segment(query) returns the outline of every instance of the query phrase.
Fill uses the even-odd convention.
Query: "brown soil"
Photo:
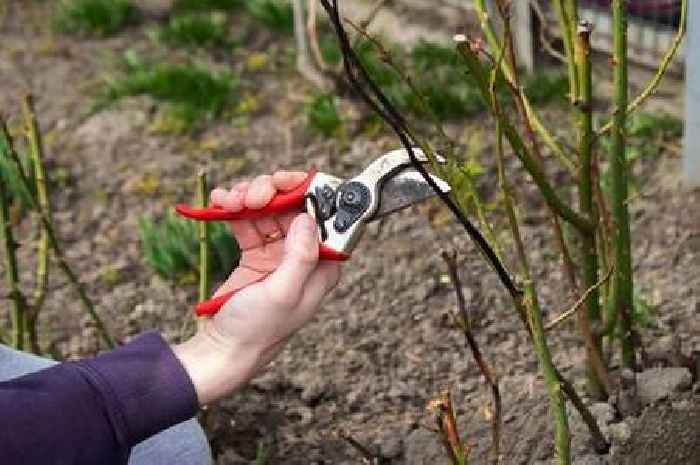
[[[697,452],[700,430],[700,409],[697,405],[693,407],[683,403],[679,403],[675,406],[663,405],[650,408],[646,410],[639,420],[639,425],[633,429],[632,440],[614,456],[614,463],[621,465],[634,465],[642,463],[699,465],[700,461],[700,456]]]
[[[398,214],[369,230],[319,318],[299,333],[267,371],[241,393],[207,410],[204,420],[219,463],[251,463],[261,443],[270,454],[268,464],[360,464],[362,455],[341,436],[350,436],[393,464],[446,463],[437,440],[421,426],[433,426],[425,404],[445,387],[452,390],[465,437],[475,445],[475,464],[488,450],[489,393],[458,332],[450,328],[448,312],[457,305],[438,251],[453,248],[460,250],[466,294],[478,312],[478,341],[500,378],[504,401],[504,463],[531,463],[552,457],[543,382],[526,335],[497,279],[447,212],[436,203]],[[21,94],[28,89],[36,94],[54,186],[55,218],[68,255],[113,333],[122,340],[153,327],[175,341],[191,332],[191,306],[197,289],[162,281],[143,264],[136,221],[142,214],[159,214],[192,194],[192,175],[198,166],[209,165],[213,184],[229,185],[233,179],[272,171],[281,167],[303,169],[313,165],[338,175],[352,175],[369,160],[398,144],[389,134],[370,137],[351,130],[348,143],[309,136],[299,109],[309,89],[282,60],[283,44],[262,31],[252,47],[269,52],[273,59],[269,70],[245,75],[248,90],[263,104],[258,112],[236,125],[226,121],[213,122],[196,135],[161,135],[149,130],[156,104],[146,98],[132,98],[92,116],[85,116],[106,70],[116,69],[115,60],[127,47],[162,54],[146,35],[144,26],[132,27],[115,39],[79,40],[48,33],[45,3],[10,2],[2,27],[0,59],[0,107],[5,115],[17,115]],[[659,159],[645,160],[638,174],[647,179],[646,188],[631,202],[638,290],[653,304],[655,327],[642,333],[645,342],[673,332],[686,353],[700,349],[700,193],[683,191],[679,181],[678,141],[672,141]],[[51,276],[51,296],[42,315],[42,343],[68,356],[86,356],[100,349],[97,333],[81,310],[72,291],[57,272]],[[540,200],[527,188],[524,232],[547,319],[571,305]],[[550,336],[556,363],[570,378],[580,378],[583,349],[574,326],[566,324]],[[489,124],[479,118],[450,128],[461,141],[486,134]],[[25,286],[32,286],[32,242],[26,239],[20,252]],[[244,50],[218,58],[218,65],[243,69]],[[664,409],[645,414],[666,425],[662,431],[676,434],[664,419],[674,416]],[[664,463],[633,450],[624,463]],[[19,237],[32,238],[33,222],[29,219],[19,224]],[[484,190],[488,194],[495,175],[492,168],[485,177]],[[491,146],[484,144],[484,161],[490,165]],[[687,410],[688,422],[697,420],[697,414]]]

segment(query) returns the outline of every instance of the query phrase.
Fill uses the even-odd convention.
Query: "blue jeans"
[[[135,446],[130,456],[129,465],[212,465],[212,460],[210,448],[205,435],[195,418],[167,429]],[[16,351],[0,344],[0,382],[49,367],[57,362],[26,353]]]

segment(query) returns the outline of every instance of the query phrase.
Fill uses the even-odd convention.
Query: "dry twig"
[[[569,309],[565,311],[545,325],[545,330],[548,331],[552,329],[575,314],[582,306],[593,292],[608,281],[610,278],[615,266],[611,266],[606,275],[595,284],[587,289],[584,293]]]
[[[493,465],[499,464],[502,423],[502,404],[498,380],[490,366],[485,360],[473,332],[468,309],[459,275],[456,251],[451,254],[443,250],[442,257],[448,267],[448,271],[456,293],[457,297],[460,314],[459,324],[465,337],[466,342],[479,369],[486,382],[491,389],[494,415],[492,417],[492,445],[491,452]]]

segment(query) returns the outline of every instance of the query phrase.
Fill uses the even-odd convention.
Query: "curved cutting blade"
[[[382,185],[378,208],[371,221],[379,219],[390,214],[426,200],[437,195],[420,173],[413,169],[408,169],[386,180]],[[449,185],[443,180],[436,176],[430,175],[442,192],[449,193],[451,189]]]

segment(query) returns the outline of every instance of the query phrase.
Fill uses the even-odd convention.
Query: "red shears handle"
[[[276,194],[266,206],[260,209],[253,209],[245,208],[238,212],[231,212],[219,207],[199,208],[194,208],[186,204],[177,204],[176,209],[177,213],[187,218],[202,221],[220,221],[253,220],[258,219],[272,215],[305,210],[305,196],[316,174],[316,169],[309,171],[306,179],[296,188],[290,191]],[[237,291],[232,291],[199,303],[196,307],[196,315],[201,316],[214,316]],[[319,243],[319,259],[333,261],[344,261],[350,258],[348,254],[332,249]]]
[[[181,215],[188,218],[201,221],[219,221],[252,220],[263,218],[271,215],[303,210],[305,205],[305,195],[316,174],[316,169],[309,171],[305,180],[297,187],[291,191],[278,193],[273,198],[266,206],[260,209],[253,209],[245,208],[238,212],[233,212],[227,211],[219,207],[214,207],[197,209],[185,204],[180,204],[176,206],[176,211]]]

